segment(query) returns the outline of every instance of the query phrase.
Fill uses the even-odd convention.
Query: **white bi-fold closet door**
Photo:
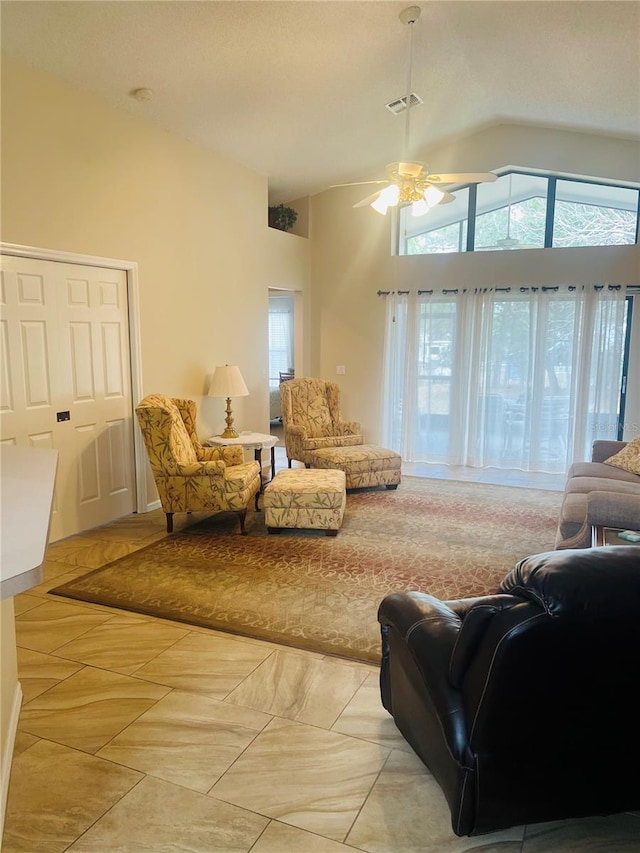
[[[58,449],[59,456],[49,541],[55,541],[126,515],[135,509],[134,447],[126,273],[120,270],[3,255],[0,301],[2,310],[0,346],[0,440],[5,444]]]

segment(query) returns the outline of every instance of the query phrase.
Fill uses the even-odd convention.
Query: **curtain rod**
[[[531,292],[559,292],[560,286],[556,286],[541,286],[517,287],[475,288],[473,292],[477,293],[498,292],[503,292],[507,293],[516,292],[524,293]],[[610,292],[623,290],[623,285],[617,285],[591,285],[595,291],[600,291],[606,289]],[[408,290],[399,290],[395,291],[385,290],[377,290],[377,296],[386,296],[394,294],[401,295],[410,295],[412,291]],[[465,293],[469,291],[466,287],[461,290],[457,288],[445,289],[436,292],[446,295],[451,294]],[[627,291],[632,293],[640,292],[640,286],[636,285],[624,286]],[[432,289],[424,290],[419,290],[415,291],[418,296],[428,294],[426,295],[433,295],[436,291]],[[578,290],[581,286],[571,285],[567,288],[570,293]],[[583,284],[582,288],[584,291],[585,287]]]

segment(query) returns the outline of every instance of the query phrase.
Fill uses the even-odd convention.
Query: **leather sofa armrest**
[[[604,462],[604,461],[617,453],[625,447],[627,442],[610,440],[595,440],[592,446],[592,462]]]
[[[483,633],[486,627],[484,604],[488,604],[486,614],[490,617],[489,608],[496,610],[520,601],[512,596],[498,595],[463,601],[444,602],[430,595],[416,592],[388,594],[382,601],[378,613],[382,634],[382,660],[380,680],[383,705],[394,716],[391,670],[395,667],[404,669],[406,678],[412,680],[407,661],[411,661],[410,668],[423,684],[423,695],[427,696],[451,754],[461,766],[470,766],[471,758],[468,748],[468,737],[463,694],[457,683],[453,683],[451,666],[456,647],[470,612],[483,606],[483,615],[470,626],[469,645],[465,640],[456,655],[455,680],[466,672],[467,660],[474,652],[479,632]]]
[[[383,705],[399,724],[393,707],[396,700],[392,686],[395,672],[403,671],[403,679],[416,682],[415,690],[429,696],[434,716],[438,721],[446,742],[458,762],[464,765],[471,760],[467,752],[466,725],[461,693],[449,684],[449,667],[451,656],[461,625],[461,618],[443,602],[429,595],[415,592],[389,594],[381,602],[378,613],[382,637],[382,657],[380,675],[381,696]],[[400,726],[406,738],[408,733]]]
[[[451,651],[461,625],[462,621],[448,603],[424,593],[409,592],[388,594],[379,605],[378,618],[381,625],[392,626],[417,654],[425,650],[423,646],[437,643],[443,648],[448,646]]]
[[[502,610],[511,608],[521,600],[511,595],[505,594],[472,599],[470,607],[466,606],[464,614],[459,613],[462,617],[463,621],[454,646],[449,667],[449,678],[452,685],[458,689],[462,689],[465,676],[471,661],[476,654],[488,627],[494,616]],[[455,607],[459,602],[448,602]],[[469,600],[463,604],[468,604]]]
[[[392,594],[383,599],[379,609],[378,620],[383,627],[392,627],[401,637],[408,647],[415,664],[431,691],[444,701],[451,688],[459,689],[470,657],[476,649],[491,617],[504,608],[513,606],[519,600],[510,595],[496,595],[457,601],[442,601],[427,594],[412,592]]]
[[[484,617],[519,602],[510,595],[492,595],[456,601],[443,601],[427,594],[415,592],[390,594],[384,598],[379,608],[378,620],[382,626],[393,627],[410,649],[417,666],[426,678],[432,675],[438,679],[445,678],[449,682],[449,672],[454,653],[458,644],[461,631],[469,622],[469,639],[464,648],[471,648],[484,630]],[[458,655],[462,654],[462,650],[458,648]]]

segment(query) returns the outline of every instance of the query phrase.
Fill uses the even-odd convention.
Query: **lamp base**
[[[231,398],[227,397],[226,400],[226,427],[221,436],[223,438],[238,438],[239,436],[238,432],[233,427],[234,419],[232,415],[231,404]]]
[[[239,433],[235,429],[227,427],[220,436],[225,439],[232,438],[239,438]]]

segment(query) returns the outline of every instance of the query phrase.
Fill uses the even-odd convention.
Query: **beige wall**
[[[238,363],[251,395],[233,402],[237,425],[263,431],[268,427],[267,359],[268,349],[267,320],[268,287],[283,280],[304,290],[308,273],[307,240],[267,228],[267,179],[111,107],[96,98],[17,62],[2,62],[2,241],[133,261],[139,264],[139,283],[144,393],[158,392],[198,399],[202,431],[219,432],[224,428],[224,401],[203,397],[216,364]]]
[[[589,134],[523,124],[513,124],[504,122],[491,125],[463,138],[451,139],[422,152],[419,159],[425,160],[433,171],[478,171],[493,170],[509,165],[575,175],[609,178],[623,181],[638,182],[640,170],[640,146],[637,140],[612,138],[603,134]]]
[[[2,230],[0,238],[3,242],[138,262],[143,390],[197,399],[202,434],[220,433],[224,427],[224,400],[203,397],[216,364],[238,363],[251,395],[233,402],[237,427],[268,431],[268,287],[287,286],[302,292],[308,287],[308,240],[267,228],[267,179],[219,156],[159,130],[86,94],[20,63],[2,61]],[[6,746],[6,702],[13,701],[16,679],[12,602],[2,603],[2,747]]]
[[[495,286],[568,283],[640,283],[640,247],[636,246],[392,257],[390,253],[392,219],[373,212],[369,207],[354,210],[351,206],[363,196],[362,186],[332,190],[310,198],[312,357],[311,366],[313,374],[340,382],[344,417],[360,420],[368,441],[379,441],[385,301],[376,295],[377,290]],[[596,135],[500,125],[441,148],[425,159],[442,171],[478,171],[514,165],[628,181],[639,180],[640,144]],[[636,423],[640,405],[639,363],[631,377],[627,423]],[[336,365],[345,365],[346,375],[336,376]]]

